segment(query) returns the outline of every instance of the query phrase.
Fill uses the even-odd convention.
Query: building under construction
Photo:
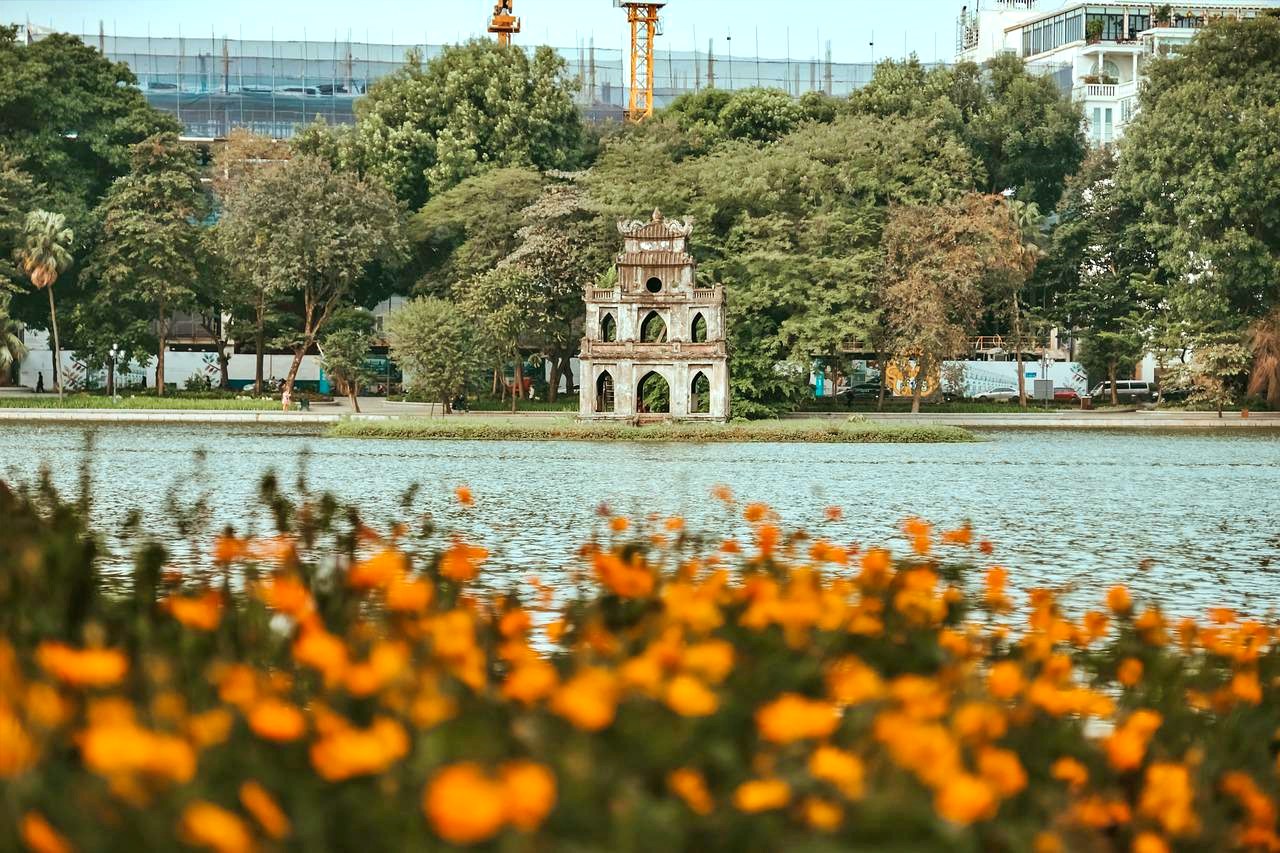
[[[150,103],[177,116],[190,137],[220,137],[236,126],[278,138],[291,136],[297,126],[321,118],[333,125],[353,123],[353,102],[375,82],[402,67],[411,51],[428,61],[444,49],[444,45],[417,43],[382,44],[343,39],[295,41],[247,40],[214,36],[151,37],[108,34],[101,30],[80,37],[111,59],[129,65]],[[830,60],[830,41],[822,45],[821,56],[784,59],[736,56],[709,40],[705,51],[652,50],[653,106],[659,109],[681,94],[711,87],[734,90],[763,86],[782,89],[797,97],[811,90],[842,97],[868,83],[875,68],[873,63],[835,63]],[[631,102],[628,34],[620,21],[617,45],[605,45],[591,39],[571,48],[557,48],[576,84],[575,100],[588,119],[621,120]],[[43,28],[22,26],[20,37],[35,41],[49,31]],[[533,46],[516,42],[520,49],[533,51]]]

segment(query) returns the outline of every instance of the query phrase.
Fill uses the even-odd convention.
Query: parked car
[[[1155,399],[1156,393],[1153,383],[1135,380],[1116,381],[1116,393],[1117,399],[1130,401]],[[1090,393],[1094,400],[1109,401],[1111,396],[1111,382],[1101,382]]]
[[[848,404],[857,399],[874,399],[879,396],[880,386],[878,382],[863,382],[851,386],[842,391],[839,396]]]
[[[997,387],[980,392],[974,396],[975,400],[990,402],[1007,402],[1018,398],[1018,392],[1015,388],[1009,387]]]
[[[1053,398],[1054,402],[1078,402],[1079,398],[1079,394],[1074,388],[1068,387],[1058,387],[1054,389]]]
[[[1172,386],[1168,388],[1161,387],[1157,389],[1156,396],[1157,400],[1163,402],[1176,402],[1188,400],[1194,388],[1187,386]]]

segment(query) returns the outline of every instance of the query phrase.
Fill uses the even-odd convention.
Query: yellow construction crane
[[[626,114],[629,121],[639,122],[653,115],[654,67],[654,37],[661,34],[659,11],[666,2],[643,2],[639,0],[614,0],[615,6],[626,8],[631,34],[629,107]]]
[[[488,26],[488,32],[497,34],[497,40],[500,45],[510,45],[512,34],[520,32],[521,26],[520,18],[514,16],[512,10],[513,0],[499,0],[495,3],[494,11]]]

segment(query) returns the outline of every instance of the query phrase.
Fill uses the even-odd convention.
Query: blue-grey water
[[[968,520],[996,545],[995,557],[1018,587],[1049,586],[1075,589],[1072,598],[1099,599],[1108,584],[1124,582],[1180,613],[1224,603],[1260,614],[1280,608],[1280,433],[1175,433],[1018,430],[985,432],[981,443],[924,445],[682,444],[361,440],[329,439],[305,433],[215,426],[131,425],[99,428],[91,459],[95,521],[109,533],[119,529],[129,509],[138,508],[145,528],[172,539],[172,522],[164,497],[172,487],[185,503],[206,493],[215,518],[245,531],[271,529],[255,498],[260,476],[273,468],[290,485],[304,466],[309,486],[359,503],[375,526],[405,517],[398,498],[413,483],[423,484],[412,513],[430,512],[442,530],[458,530],[490,547],[493,576],[501,584],[533,573],[555,583],[576,567],[574,551],[597,520],[595,509],[602,501],[627,514],[683,514],[691,529],[724,533],[727,510],[709,495],[714,484],[728,485],[741,500],[763,501],[777,509],[786,525],[805,526],[843,543],[893,544],[901,518],[915,513],[946,527]],[[0,477],[27,480],[47,465],[57,486],[74,495],[85,445],[84,430],[62,425],[8,425],[0,433]],[[473,488],[476,506],[461,512],[451,494],[462,483]],[[823,522],[823,508],[843,506],[843,521]]]

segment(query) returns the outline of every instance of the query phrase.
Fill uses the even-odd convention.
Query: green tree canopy
[[[427,398],[440,401],[445,412],[451,411],[453,398],[466,392],[468,379],[489,360],[470,311],[453,303],[434,297],[419,297],[408,302],[388,316],[387,332],[392,354],[403,369],[406,389]]]
[[[164,365],[172,314],[195,307],[198,281],[204,264],[201,225],[208,213],[208,197],[202,188],[193,150],[179,142],[175,133],[153,135],[134,147],[130,172],[112,185],[96,214],[100,232],[85,273],[98,291],[95,297],[116,305],[133,304],[154,321],[157,352],[156,390],[163,395],[165,382]]]
[[[338,133],[336,149],[320,135],[310,135],[301,148],[320,155],[331,150],[343,167],[381,178],[412,210],[421,206],[430,196],[445,191],[470,176],[494,167],[529,166],[540,170],[573,168],[583,155],[584,134],[564,60],[549,47],[538,47],[531,56],[520,48],[502,46],[486,39],[448,47],[424,64],[413,61],[374,84],[356,106],[357,122],[352,130]]]

